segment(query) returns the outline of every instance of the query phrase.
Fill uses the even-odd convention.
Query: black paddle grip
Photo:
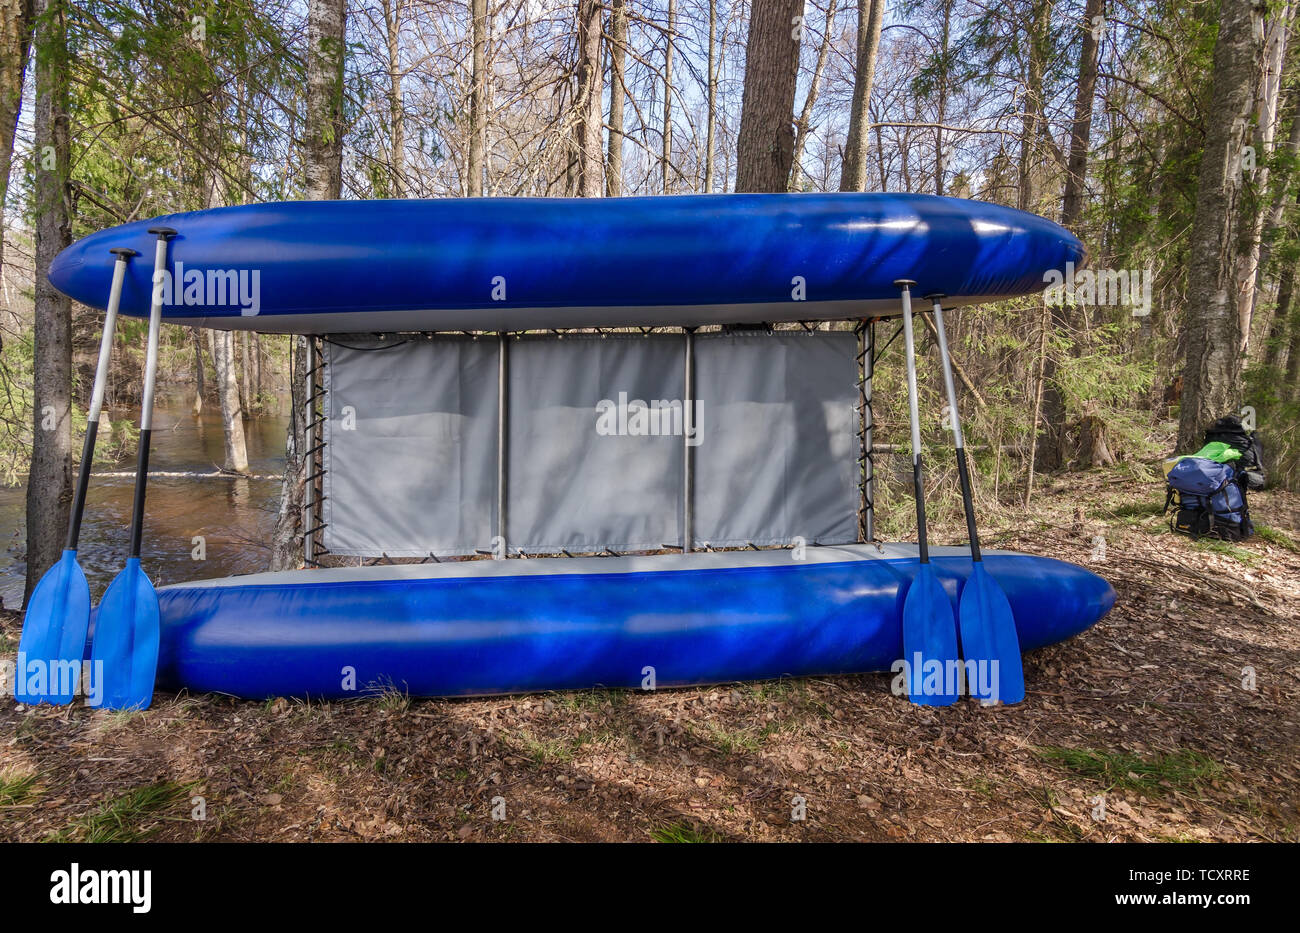
[[[922,461],[922,457],[918,452],[914,459],[913,470],[917,516],[917,521],[919,552],[919,559],[921,563],[929,563],[924,497]]]
[[[66,549],[75,550],[78,544],[88,486],[88,482],[96,440],[98,425],[98,419],[88,423],[83,446],[82,458],[80,463],[66,545]]]
[[[973,561],[978,562],[981,558],[974,512],[972,491],[968,471],[967,459],[964,448],[958,447],[956,451],[957,465],[965,515],[970,543],[970,548]]]
[[[140,432],[137,472],[135,484],[130,543],[130,557],[139,558],[141,554],[142,531],[151,434],[151,430],[147,429]]]

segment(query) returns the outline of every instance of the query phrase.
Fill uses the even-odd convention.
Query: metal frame
[[[323,453],[325,445],[322,428],[326,415],[324,409],[325,388],[321,375],[325,365],[323,340],[316,336],[308,336],[306,340],[308,358],[305,439],[305,469],[307,473],[304,495],[303,520],[303,549],[304,565],[311,567],[321,566],[316,558],[328,553],[319,537],[326,526],[323,521],[324,475]]]
[[[858,349],[857,360],[859,367],[858,383],[859,393],[860,496],[858,514],[859,543],[869,543],[875,541],[874,526],[874,484],[875,478],[874,447],[874,413],[872,407],[872,383],[875,365],[875,319],[859,321],[854,330],[858,338]]]
[[[503,556],[509,557],[507,526],[508,436],[509,392],[508,366],[509,358],[508,333],[502,331],[498,336],[498,387],[496,496],[497,514],[495,533],[500,539]]]
[[[693,528],[694,514],[694,457],[687,426],[693,410],[694,394],[694,328],[685,328],[684,332],[683,399],[683,444],[682,549],[684,553],[694,550]]]
[[[326,365],[324,346],[329,337],[307,337],[309,357],[306,444],[310,471],[304,499],[304,562],[311,567],[321,566],[318,559],[329,554],[321,535],[327,524],[323,520],[324,439],[321,428],[325,420],[323,371]],[[874,421],[871,386],[876,362],[901,331],[900,327],[881,348],[876,347],[875,326],[878,318],[856,321],[859,404],[860,492],[858,511],[858,541],[874,542],[874,490],[875,472]],[[509,342],[524,334],[498,331],[498,391],[496,489],[497,513],[494,532],[503,541],[505,557],[527,558],[522,550],[511,556],[508,545],[508,514]],[[683,362],[683,428],[694,404],[694,342],[697,331],[726,332],[736,327],[636,327],[641,336],[678,333],[684,335]],[[694,538],[694,455],[683,429],[682,552],[697,550]],[[769,333],[798,327],[809,333],[825,322],[799,321],[778,327],[765,323],[758,326]],[[607,328],[546,330],[558,338],[570,333],[619,334],[634,332]],[[493,334],[456,331],[420,333],[420,339],[454,334],[479,339]],[[392,562],[386,555],[360,561],[369,564]],[[622,556],[606,547],[600,556]],[[431,553],[427,560],[438,561]]]

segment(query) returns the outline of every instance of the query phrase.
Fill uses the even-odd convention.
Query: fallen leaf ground
[[[831,677],[658,692],[592,691],[464,701],[415,700],[396,694],[340,703],[250,702],[212,696],[162,696],[143,714],[116,714],[84,707],[28,709],[0,699],[0,839],[697,841],[1074,840],[1298,841],[1300,712],[1300,497],[1265,491],[1251,500],[1265,534],[1241,545],[1195,543],[1168,533],[1148,486],[1099,473],[1047,481],[1033,507],[1033,521],[1009,512],[986,544],[1072,559],[1108,577],[1119,591],[1115,610],[1087,634],[1026,657],[1028,699],[1014,708],[982,709],[967,701],[943,711],[911,706],[891,694],[889,675]],[[0,618],[0,657],[14,657],[21,619],[13,612]],[[960,526],[938,526],[934,540],[959,540]],[[805,819],[791,820],[798,797],[804,800]]]

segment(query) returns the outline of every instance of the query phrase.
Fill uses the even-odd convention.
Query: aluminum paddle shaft
[[[150,448],[163,294],[167,264],[168,241],[177,233],[170,228],[160,227],[148,231],[156,236],[154,272],[142,398],[139,445],[130,538],[130,557],[137,558],[141,555],[143,520]]]
[[[933,313],[952,428],[959,479],[972,557],[977,562],[981,560],[977,530],[973,506],[973,495],[969,475],[959,414],[950,355],[946,335],[942,306],[942,295],[927,296],[932,302]]]
[[[138,253],[126,247],[110,250],[116,257],[108,302],[87,419],[87,425],[74,500],[65,547],[68,551],[77,549],[82,521],[106,384],[116,323],[126,269],[130,259]]]
[[[915,365],[915,351],[910,290],[916,283],[910,280],[898,280],[894,284],[901,289],[902,323],[905,343],[906,367],[909,412],[919,551],[921,563],[928,563],[929,559],[925,513],[918,393]]]

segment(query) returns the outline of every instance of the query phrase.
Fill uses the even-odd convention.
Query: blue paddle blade
[[[957,631],[951,602],[928,563],[921,563],[906,595],[903,610],[903,642],[910,700],[918,705],[945,706],[955,704],[959,693],[958,682],[961,666],[957,645]]]
[[[987,572],[982,562],[975,562],[972,574],[964,586],[959,603],[959,615],[962,650],[967,666],[967,678],[970,694],[986,704],[999,703],[1012,704],[1021,702],[1025,696],[1025,691],[1020,647],[1012,611],[1004,590]]]
[[[90,594],[86,578],[77,560],[76,550],[68,549],[63,552],[61,559],[42,576],[29,600],[20,640],[13,696],[18,702],[31,704],[44,703],[63,705],[70,703],[78,687],[90,612]]]
[[[130,558],[122,572],[111,582],[98,608],[91,657],[91,677],[98,682],[98,702],[105,708],[142,710],[149,707],[153,696],[159,646],[160,614],[156,590],[143,572],[138,558]]]

